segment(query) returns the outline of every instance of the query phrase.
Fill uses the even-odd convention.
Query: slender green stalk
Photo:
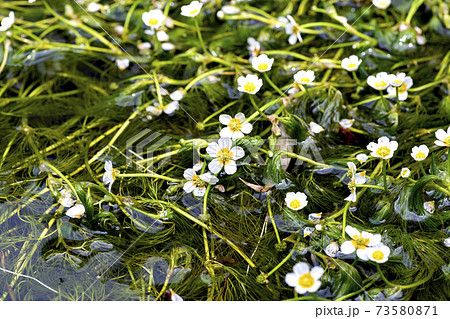
[[[348,201],[345,206],[343,210],[343,214],[342,229],[342,238],[345,239],[345,231],[347,219],[347,211],[350,206],[352,202],[350,201]]]
[[[291,152],[283,151],[283,154],[287,156],[292,158],[296,158],[314,165],[319,166],[325,168],[330,168],[331,166],[324,163],[320,163],[303,156],[296,154]]]
[[[260,115],[262,117],[266,117],[266,116],[262,111],[257,105],[252,94],[248,94],[252,105]]]
[[[447,175],[450,176],[450,147],[448,147],[447,156]]]
[[[289,254],[276,266],[267,274],[267,278],[273,274],[276,271],[285,263],[288,261],[295,251],[296,249],[294,248],[296,247],[292,248]]]
[[[366,185],[362,184],[364,185],[354,185],[358,188],[371,188],[383,190],[385,189],[384,187],[376,185]]]
[[[282,243],[281,242],[281,241],[278,231],[273,215],[270,202],[270,198],[268,194],[266,201],[267,199],[267,203],[269,215],[272,222],[272,223],[277,240],[278,244]]]
[[[358,77],[357,76],[355,71],[352,71],[352,75],[355,82],[359,85],[361,85],[361,83]]]
[[[202,48],[205,54],[207,54],[208,56],[212,56],[211,55],[208,50],[207,50],[202,37],[200,28],[198,22],[197,18],[194,18],[195,25],[197,34],[198,37]]]
[[[174,182],[181,182],[181,180],[165,176],[156,174],[142,173],[132,173],[130,174],[116,174],[116,177],[144,177],[158,179]]]
[[[277,87],[271,80],[268,75],[267,72],[264,72],[264,76],[266,80],[272,88],[274,88],[275,91],[282,96],[284,95],[284,92]]]
[[[397,85],[395,88],[396,92],[396,95],[397,109],[399,113],[401,109],[401,104],[399,103],[401,103],[399,99],[399,91],[398,93],[399,89]]]
[[[77,192],[74,186],[73,185],[64,174],[61,173],[56,167],[51,164],[47,162],[45,162],[45,165],[52,170],[57,174],[66,182],[73,192],[75,196],[79,199],[77,193]]]
[[[376,265],[378,272],[383,280],[386,284],[392,287],[397,287],[403,289],[408,289],[413,288],[419,286],[424,283],[431,279],[434,273],[435,272],[430,271],[428,275],[424,278],[411,284],[407,285],[403,285],[392,283],[389,281],[387,279],[384,275],[381,269],[380,264],[376,263]]]
[[[419,163],[419,165],[421,170],[423,174],[423,176],[426,176],[427,175],[425,170],[424,169],[422,162],[421,160]]]
[[[383,177],[384,189],[387,194],[387,184],[386,167],[386,161],[385,159],[381,160],[383,161]]]
[[[385,109],[385,111],[388,111],[388,107],[382,91],[383,90],[379,90],[380,95],[382,102],[383,105]]]

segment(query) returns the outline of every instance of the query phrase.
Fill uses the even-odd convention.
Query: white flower
[[[366,154],[362,153],[361,153],[357,155],[356,158],[361,164],[365,163],[368,159],[368,156]]]
[[[155,10],[151,10],[148,12],[144,12],[142,16],[143,21],[146,25],[151,27],[151,29],[158,29],[162,24],[165,18],[164,14],[163,14],[162,10],[158,9],[153,9]]]
[[[374,247],[368,247],[366,250],[366,254],[369,259],[369,260],[373,261],[377,263],[384,263],[387,261],[390,254],[390,250],[387,246],[380,243],[380,244]]]
[[[116,62],[116,64],[119,69],[120,70],[124,70],[129,67],[129,65],[130,61],[127,59],[116,59],[115,64]]]
[[[353,124],[355,120],[353,119],[344,119],[339,122],[339,123],[341,127],[345,129],[349,129]]]
[[[124,28],[122,25],[117,25],[114,27],[114,31],[119,35],[123,35],[125,29]]]
[[[179,107],[179,105],[177,101],[173,101],[169,103],[162,106],[158,103],[160,102],[155,101],[153,106],[150,106],[146,107],[146,111],[156,116],[160,115],[163,112],[169,115],[173,114]]]
[[[356,174],[356,167],[354,163],[352,162],[347,162],[347,163],[349,170],[347,174],[347,175],[350,179],[350,182],[348,183],[348,187],[351,192],[351,194],[343,200],[349,201],[356,202],[356,185],[360,185],[364,184],[366,180],[365,176],[365,172],[360,173]]]
[[[315,230],[315,228],[313,227],[305,227],[303,231],[303,236],[306,237],[311,235]]]
[[[412,148],[412,151],[411,156],[417,161],[423,161],[428,156],[429,152],[429,150],[427,146],[425,145],[421,145],[418,147],[416,146]]]
[[[221,10],[226,14],[232,15],[236,14],[240,12],[240,9],[237,7],[233,5],[224,5]]]
[[[290,35],[288,41],[290,45],[294,45],[297,41],[297,39],[299,43],[303,41],[299,30],[299,26],[296,22],[292,17],[293,16],[288,15],[287,18],[289,22],[286,25],[285,30],[286,34]]]
[[[195,167],[191,169],[191,168],[185,170],[183,175],[188,181],[184,184],[183,188],[185,192],[189,193],[193,192],[194,196],[201,197],[205,195],[207,185],[209,184],[214,185],[220,180],[209,172],[200,175],[196,174],[200,167]]]
[[[148,42],[140,42],[139,44],[138,42],[137,48],[139,49],[139,53],[142,55],[146,55],[149,54],[149,49],[151,48],[151,44]]]
[[[87,11],[90,12],[96,12],[100,10],[101,8],[101,7],[98,3],[92,2],[88,4]]]
[[[29,3],[33,3],[37,0],[28,0]]]
[[[369,76],[367,80],[367,84],[371,86],[373,88],[377,90],[383,90],[387,88],[389,84],[388,74],[385,72],[381,72],[377,74],[375,75],[377,76]]]
[[[240,76],[237,81],[239,86],[238,89],[240,92],[244,92],[252,94],[256,94],[260,89],[263,84],[263,83],[262,79],[260,79],[255,75],[250,74],[245,77],[244,76]]]
[[[360,232],[355,228],[349,225],[347,225],[345,229],[346,233],[352,238],[350,241],[346,241],[341,245],[341,249],[342,253],[347,254],[352,254],[356,249],[357,256],[362,260],[367,261],[369,258],[366,253],[366,248],[379,245],[381,241],[381,234],[372,234],[365,231]]]
[[[450,248],[450,236],[448,239],[447,237],[444,241],[444,244],[445,246]]]
[[[305,207],[308,203],[306,194],[302,192],[298,192],[296,193],[292,192],[288,192],[286,195],[285,200],[286,203],[289,208],[297,211]]]
[[[424,202],[423,206],[425,210],[426,211],[431,214],[434,213],[435,207],[435,202],[433,201],[426,201],[428,202]]]
[[[73,206],[75,204],[76,200],[73,200],[71,197],[71,192],[64,188],[60,191],[61,196],[58,202],[59,203],[63,206],[68,208]]]
[[[251,62],[252,62],[252,67],[256,70],[261,72],[265,72],[271,70],[272,65],[274,61],[274,58],[267,58],[269,57],[265,54],[263,54],[256,57],[254,57]]]
[[[167,42],[163,42],[165,43],[161,43],[161,48],[165,51],[170,51],[175,49],[176,47],[173,43]]]
[[[235,161],[245,156],[245,151],[239,146],[232,147],[232,140],[229,138],[220,138],[217,143],[215,142],[210,143],[206,149],[207,154],[214,158],[208,165],[208,167],[212,173],[216,174],[224,167],[226,174],[230,175],[234,174],[237,170],[236,162]]]
[[[1,21],[0,31],[5,31],[7,30],[14,24],[15,20],[15,15],[13,11],[10,11],[8,17],[4,17]]]
[[[181,297],[177,294],[171,289],[170,288],[171,296],[171,301],[183,301],[183,298]]]
[[[443,146],[450,147],[450,126],[447,130],[447,132],[442,129],[439,129],[439,130],[435,132],[435,135],[438,140],[434,142],[436,143],[435,144],[439,146]]]
[[[405,73],[397,73],[396,75],[392,74],[389,74],[388,76],[388,80],[390,85],[395,87],[399,87],[404,83],[406,75]]]
[[[390,142],[388,137],[382,137],[378,139],[378,143],[376,143],[372,142],[368,144],[367,149],[371,151],[371,156],[383,159],[388,159],[392,158],[394,151],[396,151],[398,147],[398,143],[395,141]]]
[[[403,178],[407,178],[409,177],[411,172],[410,171],[408,168],[404,167],[403,169],[402,167],[401,173],[401,177]]]
[[[314,72],[310,70],[306,71],[301,71],[297,72],[294,76],[294,80],[299,84],[307,85],[312,83],[314,81],[315,77]]]
[[[81,204],[76,204],[76,205],[69,209],[66,213],[66,215],[72,218],[77,218],[79,219],[83,217],[85,212],[85,207]]]
[[[399,100],[402,101],[406,100],[408,96],[408,94],[407,90],[413,85],[413,81],[411,77],[407,76],[406,76],[404,80],[402,85],[398,87],[398,92]],[[396,96],[396,91],[395,87],[391,86],[390,85],[387,89],[388,96],[389,95]]]
[[[324,272],[323,268],[319,266],[314,267],[310,270],[308,263],[300,262],[293,266],[293,273],[286,274],[285,281],[288,285],[295,288],[296,292],[300,294],[304,294],[308,292],[315,292],[319,289],[321,285],[321,281],[319,281]]]
[[[323,228],[324,227],[320,224],[316,224],[315,227],[315,228],[317,231],[321,231]]]
[[[103,176],[103,184],[104,182],[107,186],[109,183],[109,192],[111,192],[111,188],[113,183],[114,183],[116,176],[116,174],[119,174],[119,171],[113,168],[112,163],[111,161],[106,161],[105,164],[104,169],[105,167],[105,172]]]
[[[313,213],[308,215],[308,220],[312,221],[316,221],[321,219],[322,213]]]
[[[181,15],[189,17],[193,17],[197,16],[200,12],[201,8],[202,8],[203,4],[198,1],[193,1],[188,5],[182,6],[181,9]]]
[[[324,130],[324,128],[318,124],[314,122],[310,122],[309,127],[310,125],[310,129],[313,134],[317,134],[323,132]]]
[[[223,128],[220,133],[220,137],[236,139],[244,137],[244,134],[249,134],[252,129],[252,124],[245,122],[245,116],[242,112],[235,115],[235,118],[225,114],[219,116],[219,120],[223,125],[227,126]]]
[[[160,30],[156,32],[156,36],[159,41],[164,42],[169,41],[169,39],[170,39],[168,34],[164,31],[162,30]]]
[[[356,55],[351,55],[350,57],[346,58],[343,59],[341,63],[342,68],[346,69],[348,71],[353,71],[357,70],[359,66],[362,62],[361,58],[360,60]]]
[[[339,250],[339,246],[338,243],[335,242],[331,242],[325,249],[325,253],[330,257],[334,258]]]
[[[391,0],[372,0],[373,5],[374,5],[378,8],[382,9],[386,9],[391,4]]]
[[[260,43],[253,38],[251,37],[247,39],[249,46],[247,47],[250,52],[250,56],[253,57],[259,56],[258,55],[261,49]]]

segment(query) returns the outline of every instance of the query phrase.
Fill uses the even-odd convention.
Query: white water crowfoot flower
[[[424,202],[423,207],[428,213],[433,214],[435,210],[435,202],[433,201],[426,201],[428,202]]]
[[[391,3],[391,0],[372,0],[373,5],[380,9],[384,9],[388,8]]]
[[[62,189],[60,193],[61,195],[60,199],[57,201],[63,206],[69,208],[73,206],[75,204],[76,200],[73,200],[71,197],[71,192],[64,188],[65,189]]]
[[[343,200],[349,201],[356,202],[356,185],[360,185],[364,184],[366,180],[365,176],[365,172],[360,173],[356,174],[356,167],[354,163],[353,162],[349,162],[347,163],[349,170],[347,174],[347,175],[350,179],[350,182],[348,183],[348,187],[351,192],[351,194]]]
[[[377,74],[375,75],[377,76],[369,76],[366,83],[376,90],[381,91],[381,90],[385,90],[388,86],[389,85],[389,81],[388,74],[385,72],[381,72]]]
[[[353,124],[355,120],[353,119],[344,119],[339,122],[339,123],[342,128],[347,129],[348,129],[353,126]]]
[[[425,145],[419,145],[421,146],[416,146],[412,148],[411,156],[417,161],[423,161],[428,156],[429,152],[429,150],[427,146]]]
[[[396,75],[392,74],[389,74],[388,76],[388,80],[390,85],[395,87],[399,87],[404,83],[406,75],[405,73],[397,73]]]
[[[148,12],[144,12],[142,16],[142,18],[143,22],[153,30],[158,29],[162,24],[165,19],[165,15],[163,14],[162,10],[158,9],[153,9],[155,10],[151,10]]]
[[[299,43],[303,42],[303,40],[300,33],[300,29],[298,24],[296,22],[292,17],[293,16],[288,15],[287,17],[287,21],[285,29],[286,34],[290,35],[288,41],[290,45],[293,45],[297,43],[297,39]]]
[[[257,56],[258,56],[261,49],[260,43],[253,38],[251,37],[247,39],[247,43],[250,45],[247,47],[250,53],[250,59],[252,59]]]
[[[197,16],[200,12],[201,8],[202,8],[203,4],[198,1],[193,1],[188,5],[182,6],[181,9],[181,15],[189,17],[193,17]]]
[[[183,188],[185,192],[189,193],[193,192],[194,196],[201,197],[205,195],[207,185],[209,184],[214,185],[220,180],[209,172],[199,175],[197,173],[194,166],[194,170],[190,168],[185,170],[183,175],[188,181],[184,184]]]
[[[220,137],[225,138],[237,139],[244,137],[244,134],[249,134],[252,130],[252,124],[248,123],[245,123],[245,116],[242,112],[235,115],[235,118],[225,114],[219,116],[219,120],[223,125],[227,126],[223,128],[220,133]]]
[[[286,274],[285,281],[288,285],[295,288],[296,292],[300,294],[304,294],[308,292],[315,292],[319,289],[321,285],[321,281],[319,281],[324,272],[323,268],[319,266],[313,267],[310,271],[310,266],[306,263],[300,262],[293,266],[293,273]]]
[[[400,174],[402,178],[407,178],[409,177],[411,172],[408,168],[404,167],[404,169],[403,167]]]
[[[406,76],[403,82],[399,87],[398,85],[398,96],[400,101],[404,101],[408,98],[408,94],[407,90],[412,87],[413,83],[412,77]],[[388,86],[387,91],[388,95],[396,96],[396,88],[393,86]]]
[[[378,245],[374,247],[368,247],[366,250],[366,254],[369,260],[373,261],[377,263],[384,263],[387,261],[390,254],[390,250],[388,246],[381,244]]]
[[[286,203],[289,208],[297,211],[305,207],[308,203],[307,196],[303,192],[299,192],[295,193],[293,192],[289,192],[286,194],[285,201]]]
[[[312,135],[320,133],[324,131],[325,129],[321,126],[318,124],[314,122],[310,122],[309,126],[310,128],[310,132],[311,130]]]
[[[255,75],[250,74],[245,77],[244,76],[240,76],[237,81],[239,86],[238,89],[241,92],[243,92],[251,94],[255,94],[259,91],[263,84],[263,83],[262,79],[260,79]]]
[[[252,67],[256,70],[262,72],[270,71],[274,61],[274,58],[267,58],[269,57],[265,54],[263,54],[259,56],[253,58],[251,62],[252,62]]]
[[[296,83],[304,85],[308,85],[312,83],[314,81],[315,77],[314,71],[310,70],[306,71],[301,71],[297,72],[294,76],[294,79]]]
[[[444,243],[445,246],[450,248],[450,237],[448,238],[446,238],[443,243]]]
[[[361,153],[357,155],[356,158],[360,163],[361,164],[365,163],[368,159],[368,156],[366,154],[362,153]]]
[[[124,70],[129,67],[130,61],[127,59],[116,59],[115,64],[116,62],[116,64],[119,69],[120,70]]]
[[[81,204],[76,204],[66,212],[66,215],[72,218],[76,218],[79,219],[83,217],[85,212],[85,207]]]
[[[341,249],[342,253],[347,254],[352,254],[356,249],[357,256],[362,260],[367,261],[369,258],[366,253],[366,248],[376,246],[381,243],[381,234],[372,234],[365,231],[361,232],[355,228],[347,224],[345,231],[352,239],[350,241],[346,241],[341,245]]]
[[[383,159],[389,159],[391,158],[398,147],[398,143],[395,141],[389,141],[389,138],[385,137],[382,137],[378,139],[378,143],[376,143],[372,142],[368,144],[367,149],[371,151],[371,156]]]
[[[116,169],[113,168],[112,163],[111,161],[106,161],[105,164],[104,169],[105,167],[105,172],[103,176],[103,184],[104,182],[107,186],[109,184],[108,190],[111,192],[112,185],[114,182],[116,178],[116,174],[117,174],[121,173]]]
[[[338,252],[339,251],[339,247],[338,243],[334,242],[331,242],[325,249],[325,253],[330,257],[334,258]]]
[[[434,142],[436,145],[441,146],[450,147],[450,126],[447,130],[447,132],[442,129],[437,130],[435,133],[435,135],[438,140]]]
[[[1,21],[0,32],[2,31],[6,31],[14,24],[15,20],[15,15],[13,11],[10,11],[9,14],[9,16],[2,19]]]
[[[214,158],[208,165],[209,170],[214,174],[218,173],[223,167],[227,175],[233,175],[237,170],[236,162],[235,161],[243,157],[244,157],[245,153],[242,147],[236,146],[232,148],[232,140],[229,138],[220,138],[217,143],[215,142],[210,143],[206,149],[208,155]]]
[[[342,68],[343,68],[348,71],[353,71],[357,70],[359,66],[362,62],[361,58],[360,60],[356,55],[351,55],[350,57],[346,58],[343,59],[341,63]]]

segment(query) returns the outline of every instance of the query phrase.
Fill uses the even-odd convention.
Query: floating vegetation
[[[0,300],[450,300],[450,68],[450,28],[449,3],[443,0],[385,1],[356,0],[342,1],[268,1],[26,0],[0,2],[0,273]]]

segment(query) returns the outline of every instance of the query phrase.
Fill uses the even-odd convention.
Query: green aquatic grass
[[[376,9],[369,1],[251,1],[238,3],[239,14],[216,15],[226,1],[215,1],[205,4],[200,15],[192,19],[179,14],[186,1],[161,1],[157,3],[171,17],[174,27],[164,27],[176,49],[165,52],[155,36],[146,34],[141,13],[155,8],[155,1],[101,1],[101,11],[87,14],[73,0],[37,1],[31,5],[26,1],[1,1],[0,18],[14,10],[17,19],[8,32],[0,32],[0,249],[3,253],[2,268],[35,278],[58,291],[57,295],[31,279],[1,272],[0,300],[167,300],[171,289],[186,300],[382,300],[448,300],[450,293],[449,248],[442,243],[449,235],[449,180],[446,160],[447,150],[434,144],[436,130],[449,126],[449,45],[448,4],[444,1],[394,1],[387,10]],[[234,175],[219,175],[223,191],[211,186],[206,202],[182,191],[183,171],[193,165],[194,153],[207,161],[206,143],[220,136],[219,115],[243,112],[253,127],[252,133],[237,142],[246,149],[255,148],[257,156],[247,158]],[[344,224],[379,234],[392,251],[388,262],[380,265],[349,259],[330,258],[323,252],[331,241],[341,244],[345,238]],[[260,76],[265,84],[255,96],[238,93],[236,80],[238,76],[257,73],[250,66],[247,40],[250,36],[261,42],[261,52],[276,59],[271,71]],[[390,73],[404,72],[415,80],[407,100],[396,106],[396,97],[381,96],[366,83],[367,77],[382,71]],[[300,260],[326,268],[318,293],[300,297],[283,279]],[[386,161],[386,177],[384,181],[382,162],[373,157],[361,166],[354,158],[382,135],[394,138],[400,144],[392,159]],[[357,203],[343,201],[349,191],[344,179],[349,160],[373,179],[373,187],[357,187]],[[69,219],[57,201],[63,185],[84,205],[86,212],[84,219]],[[186,92],[175,114],[148,117],[147,106],[172,102],[168,94],[182,87]],[[145,148],[136,155],[127,151],[129,139],[141,135],[140,142],[154,132],[168,138],[164,144],[154,146],[150,156]],[[279,94],[291,88],[295,72],[311,68],[316,73],[315,83],[281,99]],[[291,14],[298,23],[303,42],[290,46],[283,24],[276,19]],[[299,212],[290,211],[284,203],[286,192],[306,192],[309,204]],[[102,181],[105,160],[112,160],[119,172],[110,192]],[[364,60],[353,74],[341,68],[340,60],[353,54]],[[307,214],[322,212],[322,230],[303,237],[304,227],[314,227]],[[411,147],[422,144],[428,145],[431,154],[419,164],[410,156]],[[424,211],[423,202],[434,200],[436,210],[432,215]],[[115,59],[130,59],[130,67],[119,71]],[[320,124],[326,131],[312,135],[309,122]],[[356,120],[351,128],[343,129],[338,122],[347,118]],[[403,166],[412,170],[409,180],[398,177]],[[148,40],[153,46],[146,52],[140,52],[138,45]],[[315,141],[303,154],[307,137]],[[293,139],[304,143],[291,145],[285,139]],[[121,35],[113,28],[117,26],[125,27]]]

